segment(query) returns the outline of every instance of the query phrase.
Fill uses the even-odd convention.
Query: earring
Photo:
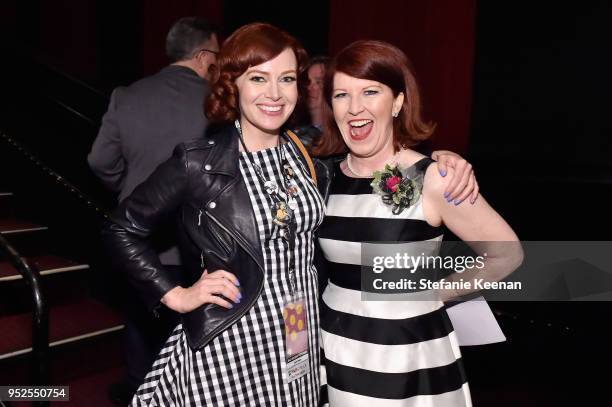
[[[399,112],[393,112],[392,115],[394,118],[397,118],[399,114]]]

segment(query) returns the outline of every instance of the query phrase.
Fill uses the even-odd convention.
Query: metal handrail
[[[32,364],[31,369],[32,381],[34,385],[48,385],[50,372],[49,365],[49,313],[47,304],[41,288],[41,277],[38,269],[30,265],[10,244],[0,232],[0,250],[6,252],[12,264],[20,273],[31,291],[33,306],[32,331]],[[99,204],[85,194],[59,174],[44,164],[19,143],[0,131],[0,138],[10,144],[55,181],[59,183],[103,217],[108,218],[108,212]],[[35,406],[46,407],[50,405],[48,401],[33,402]]]
[[[33,384],[38,385],[47,385],[49,374],[48,364],[49,336],[49,317],[48,308],[42,290],[40,272],[29,264],[6,239],[1,231],[0,234],[0,247],[8,256],[10,262],[19,272],[31,290],[33,307],[32,330],[32,347],[33,367],[32,372]]]
[[[96,211],[103,217],[108,218],[110,213],[100,204],[72,184],[61,175],[43,163],[35,156],[31,153],[18,142],[4,133],[0,131],[0,138],[2,138],[25,156],[44,172],[57,182],[64,186],[68,190],[75,195],[89,207]]]

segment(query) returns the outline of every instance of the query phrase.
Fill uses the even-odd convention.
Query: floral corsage
[[[371,184],[374,192],[381,195],[383,203],[392,206],[392,213],[396,215],[400,214],[403,210],[415,204],[420,199],[423,183],[423,174],[414,170],[414,166],[407,169],[401,169],[397,164],[393,167],[387,164],[384,170],[374,172],[374,179]]]

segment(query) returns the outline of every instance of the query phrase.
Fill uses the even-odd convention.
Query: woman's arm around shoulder
[[[495,281],[503,279],[513,271],[523,262],[523,252],[518,237],[509,225],[489,204],[483,197],[479,196],[474,205],[457,205],[444,199],[443,192],[447,186],[448,177],[442,177],[434,167],[430,166],[426,172],[423,191],[423,205],[424,215],[427,222],[434,226],[444,225],[458,237],[469,244],[478,254],[486,253],[486,267],[473,273],[463,273],[463,277],[483,277],[489,280]]]
[[[464,241],[517,241],[518,238],[512,229],[506,222],[489,204],[480,194],[474,205],[457,205],[452,201],[444,200],[444,192],[451,177],[442,177],[434,167],[430,166],[426,172],[423,189],[423,202],[426,220],[431,224],[437,226],[443,223],[454,233]],[[449,168],[449,175],[452,175],[453,170]]]

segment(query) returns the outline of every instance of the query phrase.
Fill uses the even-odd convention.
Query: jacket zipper
[[[262,281],[258,289],[256,294],[248,304],[244,311],[235,315],[224,323],[219,326],[208,334],[209,337],[202,346],[203,347],[207,345],[211,340],[214,337],[221,331],[225,330],[229,326],[231,325],[247,313],[260,296],[263,290],[264,285],[265,273],[262,273],[263,275]],[[210,212],[206,212],[206,215],[211,219],[221,228],[227,233],[232,236],[234,235],[218,221]],[[236,238],[235,240],[239,242]]]
[[[205,266],[204,261],[204,251],[202,248],[200,255],[201,264],[201,268],[204,269]],[[198,221],[197,226],[200,227],[201,225],[201,218],[203,211],[200,209],[199,208]]]
[[[224,239],[220,237],[219,233],[215,230],[213,228],[209,228],[211,234],[214,239],[212,240],[216,240],[218,245],[225,250],[225,251],[228,255],[231,253],[231,249],[225,241],[224,243]],[[198,219],[198,227],[202,226],[201,225],[201,217],[203,213],[202,209],[199,210]],[[203,256],[204,250],[202,250],[201,253],[201,264],[203,268],[204,263]],[[214,223],[218,224],[220,223],[216,222]]]

